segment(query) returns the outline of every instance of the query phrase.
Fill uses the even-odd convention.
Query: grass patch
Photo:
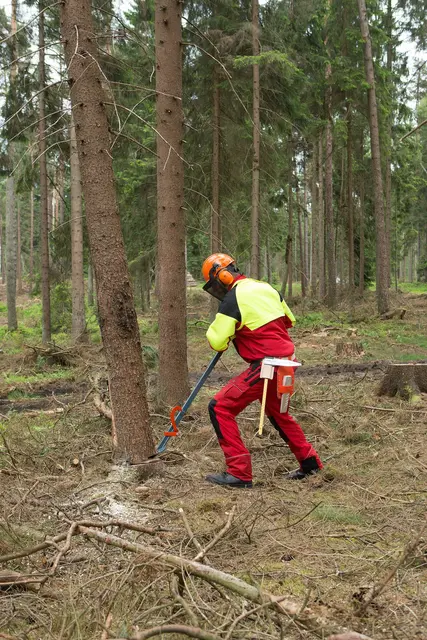
[[[402,292],[407,293],[427,293],[427,283],[417,282],[413,283],[399,283],[399,288]]]
[[[313,513],[313,517],[324,522],[330,522],[338,524],[359,525],[363,524],[364,520],[362,515],[348,508],[335,505],[321,504]]]
[[[4,381],[8,384],[32,384],[54,380],[73,379],[75,375],[75,372],[69,369],[62,369],[58,370],[32,374],[27,376],[18,374],[8,373],[3,374]]]

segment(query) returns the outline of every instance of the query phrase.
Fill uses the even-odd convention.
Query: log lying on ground
[[[420,400],[420,394],[427,391],[427,364],[419,364],[412,363],[408,364],[393,364],[389,366],[383,379],[379,387],[377,394],[380,396],[386,395],[392,397],[397,395],[404,399],[412,402],[416,402]]]
[[[388,320],[392,319],[396,317],[399,317],[399,319],[403,319],[406,313],[406,309],[404,308],[400,308],[392,311],[387,312],[381,315],[380,318],[382,320]]]

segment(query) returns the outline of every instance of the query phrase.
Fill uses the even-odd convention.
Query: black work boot
[[[206,476],[205,480],[211,483],[229,487],[234,488],[252,488],[252,481],[242,480],[226,472],[215,474],[211,474]]]
[[[300,469],[296,470],[284,475],[284,478],[290,480],[301,480],[310,475],[312,475],[321,470],[316,459],[314,456],[312,456],[300,462]]]

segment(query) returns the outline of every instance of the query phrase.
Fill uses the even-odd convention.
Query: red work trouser
[[[257,362],[251,364],[247,370],[234,378],[216,394],[209,404],[210,417],[225,457],[228,473],[242,480],[252,480],[251,455],[243,443],[235,417],[252,402],[256,400],[261,401],[263,390],[263,379],[259,379],[261,363]],[[287,413],[280,413],[280,401],[277,395],[277,373],[274,378],[269,380],[266,401],[266,414],[280,435],[284,439],[299,462],[311,457],[315,457],[320,469],[322,464],[317,453],[313,447],[307,440],[299,424]]]

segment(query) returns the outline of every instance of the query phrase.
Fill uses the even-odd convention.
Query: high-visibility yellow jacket
[[[295,324],[295,318],[279,292],[267,283],[240,276],[236,280],[221,302],[215,318],[208,330],[206,336],[212,348],[217,351],[223,351],[227,349],[231,339],[240,356],[248,362],[261,359],[268,356],[273,357],[287,357],[293,354],[294,346],[287,329]]]

